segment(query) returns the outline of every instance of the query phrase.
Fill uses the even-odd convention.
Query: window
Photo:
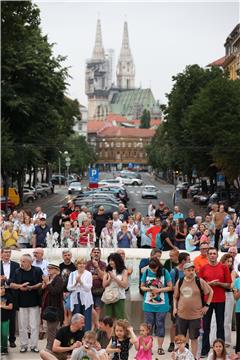
[[[132,143],[130,142],[128,142],[128,148],[131,148],[132,147]]]
[[[122,142],[122,147],[125,147],[125,142]]]
[[[114,142],[111,142],[111,148],[115,147],[114,146]]]
[[[116,155],[116,159],[119,160],[120,160],[121,157],[119,151]]]
[[[116,142],[116,147],[121,147],[121,143],[120,142]]]

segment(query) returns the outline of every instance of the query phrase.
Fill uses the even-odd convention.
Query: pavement
[[[17,347],[12,349],[13,348],[9,348],[9,355],[7,356],[3,356],[0,358],[8,360],[10,359],[13,360],[33,360],[40,359],[40,355],[38,354],[32,353],[29,351],[26,353],[22,354],[18,351],[20,350],[19,343],[19,339],[17,336],[17,342],[16,340]],[[169,344],[169,334],[167,331],[164,342],[163,347],[165,351],[165,355],[159,356],[157,353],[157,341],[155,337],[154,339],[153,356],[152,355],[153,360],[170,360],[171,358],[171,353],[168,353],[167,351]],[[236,333],[237,332],[232,332],[232,345],[231,347],[227,349],[229,354],[230,354],[235,351],[234,350],[232,346],[235,345]],[[136,352],[133,346],[130,351],[129,358],[129,360],[134,360]],[[46,344],[46,339],[42,340],[39,340],[39,350],[44,349],[44,348]]]

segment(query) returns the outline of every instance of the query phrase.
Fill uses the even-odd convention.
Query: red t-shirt
[[[81,227],[80,225],[80,239],[79,241],[81,245],[87,245],[89,239],[90,244],[92,244],[94,239],[94,229],[93,225],[86,226],[82,225]],[[88,230],[88,234],[83,235],[86,231],[87,230]]]
[[[151,235],[151,247],[154,248],[156,247],[156,238],[157,234],[161,231],[161,226],[154,225],[146,231],[146,235],[152,234]]]
[[[218,280],[219,282],[232,284],[231,283],[232,281],[230,272],[228,267],[227,266],[220,263],[218,263],[218,264],[214,266],[214,265],[207,264],[200,268],[200,270],[198,274],[200,278],[204,279],[207,283],[214,280]],[[225,290],[223,287],[219,286],[212,286],[209,284],[212,288],[213,290],[213,294],[212,303],[216,303],[225,302]]]
[[[79,211],[75,211],[71,213],[70,216],[70,220],[73,221],[77,220],[78,219]]]

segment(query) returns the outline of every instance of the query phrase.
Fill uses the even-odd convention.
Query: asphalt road
[[[148,206],[151,200],[158,208],[158,204],[161,199],[170,209],[173,209],[173,199],[174,186],[165,182],[160,180],[156,180],[151,174],[146,173],[142,173],[143,185],[139,186],[126,186],[129,196],[130,200],[128,203],[128,208],[130,212],[138,211],[145,215],[147,214]],[[30,209],[33,213],[36,206],[41,206],[43,212],[47,213],[47,222],[50,226],[52,221],[53,216],[57,213],[61,205],[67,204],[68,196],[67,187],[62,185],[60,186],[55,186],[55,193],[45,198],[37,200],[30,204],[25,204],[23,208],[26,209]],[[201,207],[195,204],[189,199],[180,199],[177,203],[180,207],[181,211],[186,215],[187,215],[189,209],[194,207],[196,215],[204,215],[206,207]],[[158,190],[158,199],[142,199],[141,195],[144,185],[148,184],[155,185]],[[101,179],[108,178],[112,178],[112,173],[101,173]],[[83,180],[83,187],[88,186],[88,180]]]

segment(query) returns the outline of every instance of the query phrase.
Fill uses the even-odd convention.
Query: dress
[[[135,359],[138,360],[152,360],[152,345],[149,350],[144,350],[143,346],[141,345],[140,344],[140,339],[143,337],[138,337],[138,344],[139,348],[136,355]],[[145,338],[143,338],[144,344],[147,345],[151,340],[151,344],[153,341],[152,336],[148,336]]]
[[[112,343],[115,342],[120,345],[121,352],[119,354],[118,352],[114,353],[112,360],[128,360],[129,356],[129,350],[131,345],[130,342],[130,338],[126,338],[126,339],[119,341],[116,337],[112,337]]]

